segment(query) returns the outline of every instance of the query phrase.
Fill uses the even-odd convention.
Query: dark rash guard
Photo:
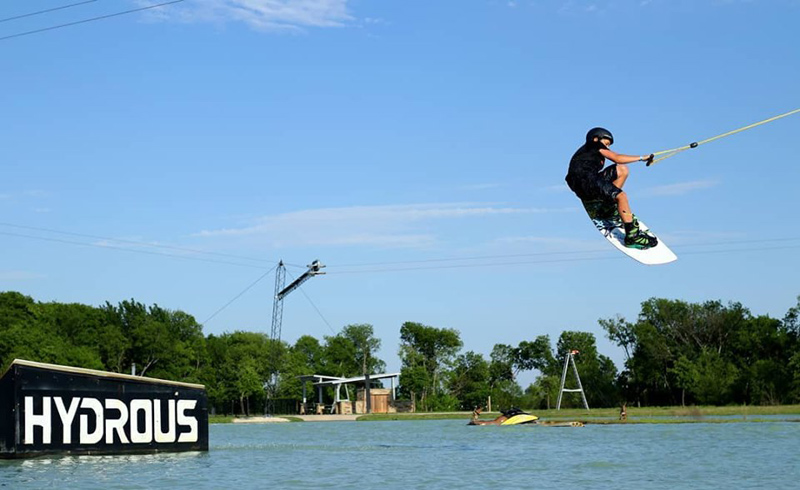
[[[599,173],[603,168],[605,163],[605,159],[600,152],[601,149],[608,149],[601,141],[592,141],[585,144],[578,149],[573,156],[570,162],[568,175],[571,174],[582,177]]]
[[[617,179],[616,165],[609,166],[604,171],[605,159],[599,150],[607,148],[601,141],[592,141],[585,144],[578,149],[571,159],[568,173],[565,180],[572,191],[583,201],[591,201],[598,200],[608,202],[613,202],[621,191],[612,182]]]

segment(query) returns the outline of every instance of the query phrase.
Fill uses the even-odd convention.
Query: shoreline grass
[[[233,416],[219,415],[209,415],[208,420],[209,424],[221,424],[232,423],[234,418]]]
[[[769,422],[778,420],[762,418],[766,416],[783,415],[793,415],[797,417],[780,420],[787,421],[800,421],[800,405],[764,406],[713,406],[627,407],[628,421],[619,421],[619,408],[580,409],[544,410],[527,410],[542,420],[578,420],[593,424],[633,423],[690,423],[703,422],[707,423],[756,422]],[[371,414],[359,417],[357,421],[417,420],[470,419],[471,412]],[[484,412],[482,420],[490,420],[501,414],[498,412]]]
[[[785,421],[800,422],[800,405],[760,406],[739,405],[735,406],[713,406],[627,407],[628,421],[619,421],[619,408],[602,408],[587,410],[574,408],[558,410],[553,409],[533,410],[525,410],[545,421],[581,421],[588,424],[606,425],[619,424],[646,424],[707,423],[768,422]],[[456,420],[461,419],[467,422],[471,417],[471,412],[433,412],[373,414],[359,416],[357,421],[406,421],[429,420]],[[234,416],[216,415],[209,417],[209,424],[233,423]],[[498,416],[500,412],[484,412],[481,420],[490,420]],[[303,422],[299,418],[291,416],[280,416],[294,422]],[[784,414],[788,418],[763,418],[767,416],[779,416]]]

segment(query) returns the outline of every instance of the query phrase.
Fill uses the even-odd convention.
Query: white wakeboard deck
[[[590,218],[596,227],[607,240],[613,244],[616,248],[635,260],[646,265],[659,265],[669,263],[677,260],[677,256],[671,251],[663,241],[659,238],[639,219],[639,225],[640,229],[658,238],[658,244],[654,247],[644,250],[626,247],[624,244],[625,233],[623,225],[620,219],[607,219],[600,217],[598,211],[603,206],[596,202],[584,202],[584,206]]]

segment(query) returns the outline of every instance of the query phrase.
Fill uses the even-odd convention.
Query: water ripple
[[[756,423],[603,426],[576,428],[508,427],[467,427],[463,421],[271,424],[256,426],[215,425],[211,427],[211,450],[207,453],[190,453],[77,457],[56,457],[0,462],[0,487],[17,489],[62,488],[99,489],[140,489],[159,488],[199,490],[221,488],[316,488],[331,486],[342,488],[420,489],[461,488],[467,485],[490,489],[562,487],[596,489],[642,488],[652,489],[785,488],[787,483],[800,481],[800,467],[795,461],[800,425],[782,422]]]

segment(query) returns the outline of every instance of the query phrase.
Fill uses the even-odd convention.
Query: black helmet
[[[593,141],[595,137],[599,140],[605,138],[609,139],[612,145],[614,141],[613,136],[610,131],[604,128],[600,127],[596,127],[587,132],[586,139],[587,143]]]

